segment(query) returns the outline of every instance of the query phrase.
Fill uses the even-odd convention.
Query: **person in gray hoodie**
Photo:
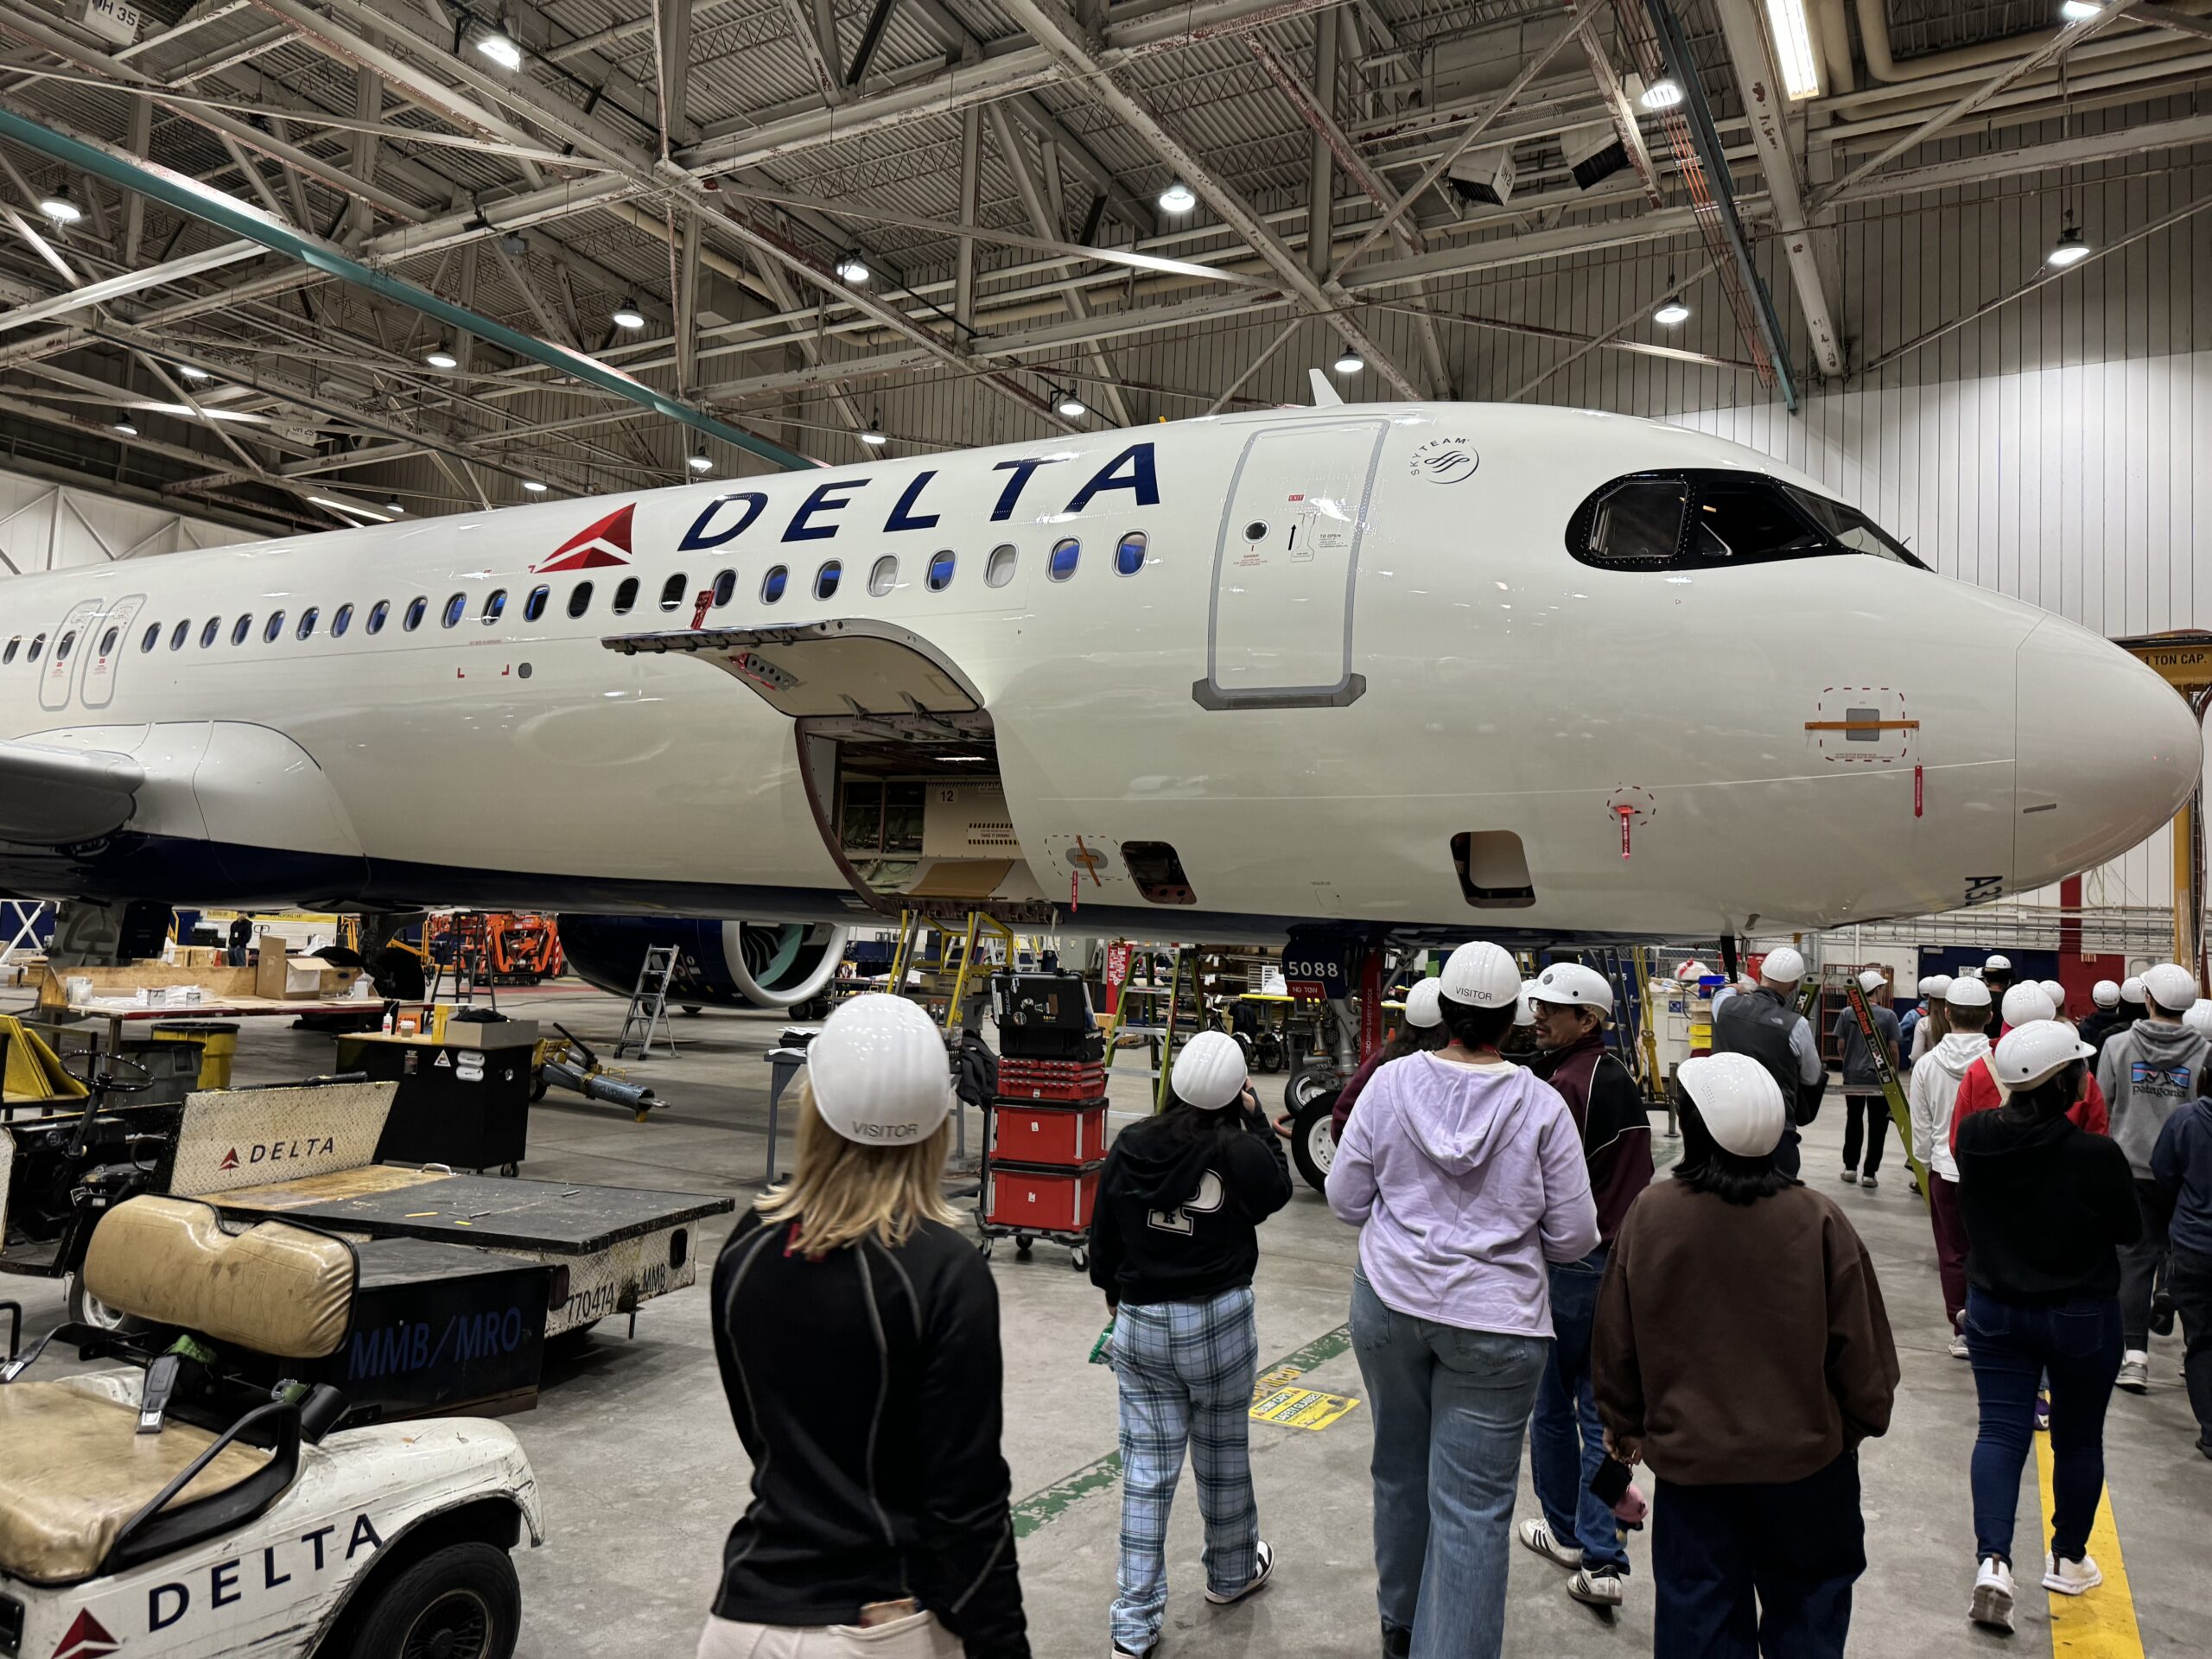
[[[2166,1206],[2153,1173],[2152,1155],[2167,1119],[2206,1091],[2207,1063],[2212,1043],[2182,1021],[2198,997],[2197,981],[2186,968],[2164,963],[2147,970],[2142,977],[2146,1014],[2136,1024],[2107,1038],[2097,1060],[2097,1079],[2107,1102],[2111,1136],[2128,1158],[2144,1224],[2140,1239],[2120,1249],[2120,1305],[2124,1350],[2117,1382],[2119,1389],[2138,1395],[2149,1391],[2148,1341],[2152,1330],[2171,1331],[2172,1314],[2163,1288],[2169,1244]]]
[[[1376,1071],[1347,1126],[1327,1179],[1326,1198],[1339,1219],[1363,1227],[1351,1310],[1354,1345],[1375,1419],[1371,1468],[1382,1652],[1393,1659],[1494,1659],[1502,1649],[1510,1526],[1522,1444],[1551,1343],[1548,1266],[1584,1259],[1599,1243],[1599,1224],[1580,1135],[1566,1102],[1549,1084],[1500,1058],[1497,1045],[1511,1026],[1522,985],[1514,959],[1497,944],[1477,941],[1454,950],[1441,976],[1441,1008],[1452,1040],[1441,1051],[1398,1058]]]

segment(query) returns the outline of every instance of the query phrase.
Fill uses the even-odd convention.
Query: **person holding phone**
[[[1251,1284],[1258,1257],[1257,1227],[1291,1199],[1291,1179],[1283,1145],[1251,1091],[1241,1047],[1227,1032],[1205,1031],[1190,1039],[1173,1061],[1168,1109],[1127,1128],[1115,1139],[1103,1170],[1089,1242],[1089,1270],[1113,1318],[1110,1352],[1118,1382],[1122,1503],[1116,1598],[1109,1615],[1115,1654],[1143,1659],[1157,1644],[1166,1605],[1166,1540],[1171,1505],[1187,1446],[1193,1464],[1205,1535],[1206,1600],[1232,1605],[1263,1587],[1272,1573],[1274,1551],[1259,1535],[1247,1436],[1258,1352]]]

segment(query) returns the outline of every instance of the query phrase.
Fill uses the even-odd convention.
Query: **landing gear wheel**
[[[65,1291],[65,1318],[70,1322],[88,1325],[99,1330],[119,1334],[143,1328],[143,1322],[105,1304],[86,1289],[81,1272],[67,1274]]]
[[[1333,1101],[1333,1096],[1341,1090],[1342,1085],[1337,1068],[1328,1062],[1313,1062],[1301,1068],[1291,1076],[1283,1096],[1286,1111],[1294,1120],[1300,1118],[1315,1100],[1325,1096]]]
[[[487,1542],[468,1541],[435,1550],[410,1566],[373,1594],[343,1652],[346,1659],[512,1659],[518,1630],[519,1594],[516,1573],[507,1551]]]
[[[1326,1096],[1314,1101],[1294,1117],[1288,1144],[1292,1157],[1302,1178],[1317,1191],[1324,1190],[1337,1146],[1332,1133],[1333,1100]]]

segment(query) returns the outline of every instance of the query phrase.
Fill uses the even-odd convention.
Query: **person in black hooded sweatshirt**
[[[1260,1538],[1249,1461],[1248,1419],[1258,1357],[1251,1281],[1257,1261],[1257,1226],[1288,1202],[1293,1189],[1283,1146],[1250,1092],[1242,1051],[1227,1033],[1205,1032],[1186,1044],[1172,1066],[1170,1109],[1122,1131],[1108,1154],[1090,1236],[1090,1272],[1113,1313],[1112,1355],[1119,1384],[1123,1493],[1120,1561],[1110,1625],[1116,1655],[1149,1656],[1157,1643],[1166,1602],[1165,1546],[1170,1506],[1188,1445],[1205,1530],[1206,1599],[1223,1605],[1262,1587],[1273,1567],[1272,1549]]]

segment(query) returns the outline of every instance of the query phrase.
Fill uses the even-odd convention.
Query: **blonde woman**
[[[697,1655],[710,1659],[1029,1659],[1009,1511],[1009,1472],[1001,1454],[1001,1363],[995,1285],[941,1193],[952,1095],[944,1038],[920,1008],[902,998],[871,993],[840,1006],[812,1043],[798,1097],[797,1173],[739,1221],[713,1274],[713,1338],[737,1432],[753,1461],[752,1501],[729,1535],[719,1592]]]

